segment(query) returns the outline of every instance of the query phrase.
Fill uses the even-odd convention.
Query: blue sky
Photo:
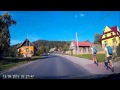
[[[23,42],[26,38],[30,39],[30,41],[35,41],[40,39],[53,40],[57,40],[72,41],[76,39],[76,32],[78,32],[78,37],[79,41],[91,40],[89,41],[93,42],[94,40],[94,34],[96,33],[100,33],[101,35],[103,31],[106,25],[107,25],[110,27],[116,26],[116,24],[119,28],[120,24],[120,15],[118,11],[9,11],[13,18],[14,19],[16,20],[17,24],[10,27],[11,42],[11,46],[12,45]],[[6,12],[7,11],[0,11],[0,14],[2,14]]]

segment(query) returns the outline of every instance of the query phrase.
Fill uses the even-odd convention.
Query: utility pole
[[[77,47],[77,55],[78,53],[78,33],[76,31],[76,35]]]

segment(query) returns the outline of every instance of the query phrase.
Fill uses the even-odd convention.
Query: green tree
[[[66,43],[63,48],[64,52],[69,50],[69,47],[70,43]]]
[[[116,49],[116,52],[119,57],[120,57],[120,42]]]
[[[88,40],[84,41],[87,42],[91,42]]]
[[[50,52],[49,51],[49,47],[47,46],[44,48],[46,49],[46,53]]]
[[[102,35],[98,33],[97,32],[94,36],[94,43],[96,44],[100,44],[101,43],[101,39]]]
[[[44,54],[44,46],[40,46],[40,50],[39,48],[40,51],[40,54]]]
[[[16,21],[13,20],[11,15],[7,12],[8,13],[6,13],[2,15],[0,15],[0,58],[2,54],[3,55],[5,51],[6,53],[9,49],[10,45],[10,36],[9,27],[14,24],[16,24]]]

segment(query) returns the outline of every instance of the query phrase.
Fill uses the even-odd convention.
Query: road
[[[115,72],[111,72],[111,70],[106,70],[103,63],[99,63],[99,66],[95,65],[91,60],[83,59],[85,58],[80,58],[72,56],[59,54],[53,54],[51,55],[45,56],[40,59],[37,60],[27,64],[25,64],[20,67],[13,69],[10,70],[6,72],[0,74],[0,77],[5,78],[6,78],[7,75],[7,79],[9,78],[22,79],[20,78],[25,79],[31,78],[36,79],[71,79],[73,78],[84,79],[88,78],[92,76],[92,77],[96,77],[96,75],[99,77],[98,75],[102,75],[102,76],[111,74],[116,73],[120,73],[120,68],[115,66]]]
[[[58,56],[54,55],[48,55],[50,56],[45,56],[42,58],[32,63],[16,69],[2,74],[0,75],[34,75],[34,79],[52,79],[63,78],[67,77],[68,79],[68,77],[77,76],[79,75],[80,76],[90,75],[91,73],[83,68],[83,67],[72,62],[63,57]]]

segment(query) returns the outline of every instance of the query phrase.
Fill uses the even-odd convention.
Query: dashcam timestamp
[[[34,75],[3,75],[3,79],[33,79],[34,77]]]

